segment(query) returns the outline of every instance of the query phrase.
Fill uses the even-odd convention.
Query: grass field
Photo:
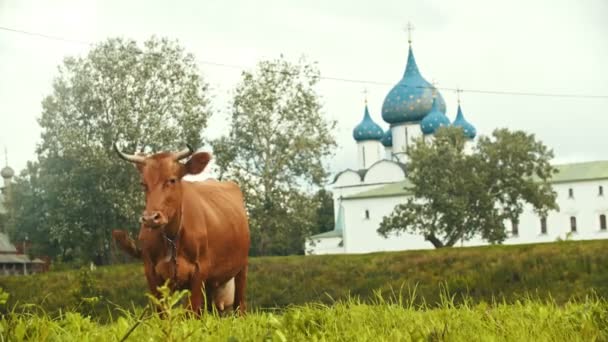
[[[401,289],[405,291],[417,289],[416,304],[434,305],[440,301],[441,291],[446,288],[454,295],[456,303],[465,295],[475,302],[490,302],[494,299],[503,299],[510,303],[523,298],[525,294],[531,294],[538,300],[552,300],[561,305],[572,299],[582,299],[589,295],[595,295],[608,300],[608,240],[598,240],[510,246],[496,246],[350,255],[299,256],[250,258],[247,295],[250,308],[261,309],[283,308],[292,305],[302,305],[312,302],[330,303],[352,297],[358,297],[364,302],[374,297],[374,291],[379,291],[386,297]],[[37,304],[52,314],[79,306],[83,298],[95,296],[102,299],[92,308],[95,317],[108,316],[108,308],[142,306],[148,302],[144,294],[147,290],[141,262],[132,264],[101,267],[92,272],[78,271],[61,271],[26,277],[0,277],[0,287],[10,293],[9,307],[22,303]]]
[[[63,313],[55,317],[42,314],[12,312],[1,319],[0,328],[3,341],[120,341],[131,331],[127,341],[366,341],[608,341],[608,306],[605,301],[589,299],[578,303],[571,303],[561,306],[533,301],[525,301],[512,304],[487,303],[454,305],[448,298],[440,306],[432,308],[401,305],[397,302],[388,302],[378,299],[374,303],[366,304],[351,300],[343,301],[330,306],[315,304],[291,307],[279,314],[264,312],[253,312],[242,318],[232,316],[221,318],[215,315],[208,315],[200,319],[190,317],[180,309],[173,309],[161,320],[157,314],[149,314],[140,310],[133,314],[129,313],[106,324],[97,323],[74,312]]]
[[[170,320],[146,315],[128,340],[182,340],[188,334],[191,340],[329,340],[420,340],[607,341],[608,311],[608,240],[510,246],[497,246],[351,255],[269,257],[251,258],[247,295],[251,314],[242,319],[207,317],[203,320],[188,319],[178,310],[174,310]],[[144,306],[148,303],[142,265],[134,264],[100,267],[94,271],[77,270],[54,272],[28,277],[0,277],[0,287],[10,294],[7,303],[0,306],[2,341],[9,340],[93,341],[120,340],[135,323]]]

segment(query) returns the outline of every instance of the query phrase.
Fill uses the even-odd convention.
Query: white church
[[[434,249],[433,245],[421,235],[403,233],[384,238],[377,233],[381,220],[394,210],[395,206],[405,202],[408,197],[407,186],[407,148],[413,144],[413,140],[422,136],[430,141],[438,127],[450,125],[461,127],[469,140],[467,144],[469,150],[477,134],[475,127],[466,120],[459,102],[454,120],[450,121],[446,115],[446,103],[437,89],[423,78],[416,63],[410,41],[407,64],[402,79],[387,93],[382,106],[382,120],[390,126],[386,131],[372,119],[366,102],[362,121],[353,129],[353,137],[357,146],[357,169],[348,169],[338,173],[332,184],[335,218],[334,230],[309,237],[305,244],[306,254],[343,254],[422,249]],[[557,200],[560,210],[550,212],[546,218],[538,217],[530,207],[526,207],[518,225],[507,224],[508,234],[505,244],[516,244],[548,242],[569,238],[575,240],[603,239],[608,238],[606,218],[608,211],[608,200],[604,192],[608,182],[608,161],[594,161],[590,162],[556,165],[558,172],[552,179],[553,186],[558,195]],[[457,246],[471,246],[488,244],[480,239],[459,242]]]

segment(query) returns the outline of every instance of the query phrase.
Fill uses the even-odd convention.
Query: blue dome
[[[469,139],[474,139],[476,136],[476,128],[465,119],[461,109],[460,104],[458,106],[457,115],[452,125],[456,127],[460,127],[463,129],[465,136]]]
[[[408,58],[406,69],[402,78],[390,91],[385,98],[382,108],[382,119],[388,123],[393,124],[411,122],[419,122],[430,112],[432,105],[434,87],[427,81],[423,78],[418,69],[411,46],[409,47]],[[438,93],[439,109],[442,113],[446,113],[446,105],[442,95]]]
[[[432,108],[429,114],[421,121],[420,126],[421,130],[424,135],[434,134],[439,127],[445,126],[449,126],[450,122],[448,118],[439,110],[438,99],[434,97],[433,101]]]
[[[356,141],[373,140],[382,140],[384,133],[381,127],[372,120],[369,113],[367,103],[365,106],[364,119],[354,128],[353,132],[353,136]]]
[[[381,140],[382,145],[386,147],[391,147],[393,146],[392,137],[392,133],[390,127],[384,134],[383,138]]]

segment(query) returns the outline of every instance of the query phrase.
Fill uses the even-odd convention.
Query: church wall
[[[350,170],[348,170],[339,175],[339,177],[338,177],[333,185],[335,187],[339,187],[355,185],[360,185],[362,181],[360,176],[357,172]]]
[[[384,151],[385,155],[384,158],[388,160],[393,160],[393,151],[392,147],[388,146],[389,147],[384,147]]]
[[[541,234],[541,225],[540,218],[535,214],[530,206],[525,207],[519,223],[518,235],[513,236],[511,221],[505,224],[509,236],[503,244],[521,244],[530,243],[553,242],[559,238],[564,239],[571,229],[570,224],[570,216],[576,217],[577,231],[569,238],[575,240],[608,239],[608,230],[600,231],[600,215],[608,215],[608,180],[554,184],[554,189],[558,194],[557,201],[561,211],[551,211],[547,218],[547,234]],[[398,236],[391,236],[387,239],[382,238],[376,231],[385,215],[389,215],[397,204],[405,202],[406,197],[394,197],[360,199],[347,199],[343,201],[345,218],[344,245],[344,253],[366,253],[378,251],[387,251],[421,249],[433,249],[432,244],[419,235],[405,234]],[[479,246],[488,244],[478,237],[469,241],[457,244],[457,246]],[[604,196],[599,196],[599,186],[603,187]],[[573,197],[569,197],[569,189],[573,190]],[[369,217],[365,217],[368,210]]]
[[[419,123],[414,123],[410,124],[403,124],[391,126],[392,135],[393,141],[393,151],[399,159],[403,163],[407,162],[407,157],[405,154],[407,146],[412,146],[414,140],[422,136],[423,135],[421,131]]]
[[[339,202],[341,197],[346,197],[358,193],[370,190],[384,186],[389,184],[385,182],[372,184],[364,184],[359,180],[358,186],[333,186],[332,191],[333,200],[334,208],[334,222],[335,222],[338,211]]]
[[[365,140],[357,143],[358,153],[358,169],[366,169],[378,161],[383,159],[382,154],[383,147],[379,141],[373,140]]]
[[[394,182],[401,181],[405,179],[405,174],[402,168],[398,165],[392,162],[386,161],[381,161],[370,168],[365,175],[364,181],[369,184],[385,182]]]
[[[306,241],[305,248],[305,253],[308,255],[334,254],[344,254],[344,247],[340,246],[341,241],[342,243],[342,238],[338,237],[327,238],[315,239],[315,246],[312,246],[312,243],[308,240]]]
[[[550,211],[547,218],[547,234],[541,234],[541,220],[530,205],[524,206],[524,212],[521,216],[517,235],[513,235],[511,222],[505,223],[509,237],[505,240],[503,244],[519,244],[549,242],[554,242],[558,239],[565,239],[571,231],[570,217],[576,217],[577,232],[571,234],[570,239],[575,240],[585,240],[608,239],[608,230],[600,231],[600,215],[605,215],[608,219],[608,198],[605,192],[603,196],[599,196],[599,186],[603,186],[604,192],[608,185],[608,180],[577,182],[554,184],[553,188],[558,193],[557,202],[561,211]],[[479,238],[471,240],[458,245],[466,246],[488,245]],[[573,198],[569,197],[569,189],[573,189]]]
[[[345,253],[367,253],[377,251],[393,251],[407,249],[419,249],[432,248],[432,245],[421,236],[409,234],[403,234],[400,236],[391,236],[387,239],[380,236],[376,231],[383,217],[390,214],[396,205],[403,202],[405,197],[394,197],[375,198],[365,199],[351,199],[343,201],[345,222],[344,241]],[[370,214],[366,218],[366,210]]]

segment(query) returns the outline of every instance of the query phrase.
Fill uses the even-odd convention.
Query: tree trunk
[[[435,235],[431,233],[425,236],[425,239],[429,241],[433,244],[435,248],[441,248],[446,247],[442,241],[438,239]]]

